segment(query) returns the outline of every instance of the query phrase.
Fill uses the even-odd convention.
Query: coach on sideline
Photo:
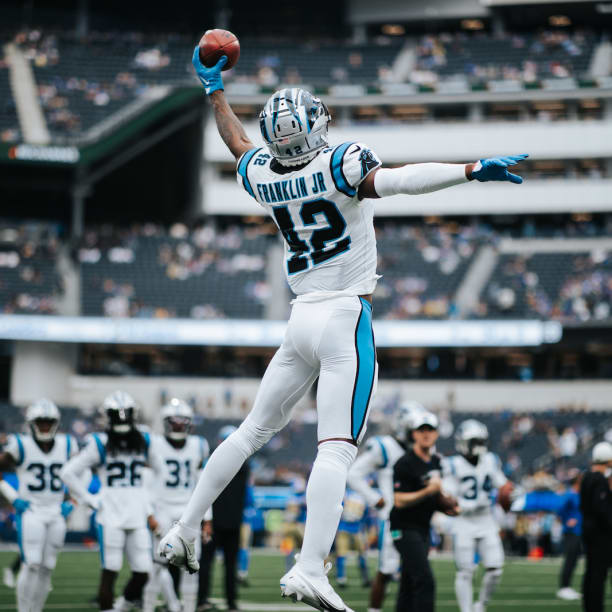
[[[412,436],[413,446],[394,465],[394,506],[390,514],[391,534],[395,545],[401,557],[401,578],[396,608],[396,612],[433,612],[435,600],[435,581],[428,559],[430,540],[430,523],[433,513],[440,508],[441,485],[440,468],[440,456],[433,451],[438,435],[438,419],[432,412],[423,411],[414,415],[408,437]],[[459,511],[455,504],[450,504],[446,510],[447,514],[455,515]]]
[[[583,477],[580,490],[580,505],[583,516],[583,539],[586,561],[586,568],[583,580],[583,609],[587,612],[603,612],[605,584],[609,566],[612,562],[612,497],[609,483],[609,479],[612,474],[612,445],[607,442],[600,442],[594,446],[592,454],[592,467]]]

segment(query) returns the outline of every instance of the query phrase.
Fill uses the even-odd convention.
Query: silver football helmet
[[[398,407],[394,416],[394,424],[393,426],[395,438],[401,442],[405,442],[409,437],[409,433],[412,429],[414,413],[425,412],[426,410],[423,405],[416,401],[411,400],[401,403]]]
[[[489,436],[487,427],[481,422],[474,419],[468,419],[460,424],[455,434],[455,445],[457,452],[468,457],[479,457],[487,452],[487,448]]]
[[[331,119],[330,114],[325,104],[321,100],[302,88],[286,88],[276,92],[269,98],[259,116],[261,134],[273,157],[277,159],[279,163],[285,166],[297,166],[308,162],[314,158],[320,150],[328,145],[328,124]]]
[[[191,430],[194,414],[192,408],[183,400],[177,398],[173,398],[161,408],[161,416],[164,428],[164,434],[169,440],[181,441],[186,439]]]
[[[28,407],[26,413],[26,420],[35,439],[40,442],[48,442],[53,441],[59,427],[60,415],[59,410],[55,403],[50,400],[45,398],[41,398]],[[40,428],[47,424],[44,431]]]
[[[110,430],[117,434],[128,434],[135,426],[137,414],[137,406],[135,400],[127,393],[118,389],[105,398],[102,404],[102,409],[107,419],[107,425]]]

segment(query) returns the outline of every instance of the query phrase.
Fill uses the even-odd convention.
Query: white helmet
[[[423,405],[416,401],[410,400],[399,405],[394,416],[394,423],[393,427],[395,434],[395,438],[401,442],[407,441],[409,432],[412,430],[413,416],[414,414],[420,412],[425,412],[426,410]]]
[[[468,457],[477,457],[486,454],[489,435],[487,427],[481,422],[474,419],[468,419],[460,424],[455,435],[455,446],[457,451],[461,454]]]
[[[50,400],[45,398],[41,398],[28,407],[26,413],[26,420],[30,427],[33,437],[40,442],[49,442],[53,440],[57,432],[59,426],[60,416],[59,410],[55,403]],[[50,428],[46,431],[41,431],[39,421],[45,421],[50,422]]]
[[[604,441],[595,445],[592,450],[592,463],[599,464],[604,464],[608,463],[612,461],[612,445],[608,442]]]
[[[107,425],[110,430],[117,434],[128,434],[135,426],[137,414],[137,406],[135,401],[128,393],[118,390],[112,393],[103,400],[102,408],[107,418]]]
[[[192,408],[183,400],[176,398],[172,398],[169,402],[164,405],[161,410],[161,416],[164,428],[164,435],[171,440],[180,441],[186,439],[191,430],[194,414]]]
[[[439,423],[437,416],[433,413],[426,410],[422,411],[416,411],[412,413],[411,418],[411,431],[417,430],[424,426],[428,426],[433,429],[438,429]]]
[[[313,159],[320,150],[328,146],[328,123],[332,119],[325,104],[319,99],[306,90],[299,88],[286,88],[276,92],[269,98],[259,116],[262,136],[274,158],[284,166],[297,166],[308,162]]]

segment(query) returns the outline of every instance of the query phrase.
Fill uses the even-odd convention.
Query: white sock
[[[368,612],[382,612],[382,610],[380,609],[372,608],[368,608]]]
[[[149,578],[143,590],[143,597],[142,612],[154,612],[160,588],[158,576],[160,570],[162,566],[158,563],[153,563],[153,568],[149,575]]]
[[[484,606],[487,604],[501,579],[502,569],[487,569],[484,574],[479,595],[479,602]]]
[[[455,578],[455,589],[457,601],[461,612],[472,612],[473,596],[472,571],[468,570],[457,570]]]
[[[170,612],[175,612],[179,611],[181,607],[176,593],[174,589],[174,585],[172,577],[166,566],[160,566],[160,570],[158,576],[159,582],[161,589],[162,595]]]
[[[314,575],[319,575],[323,573],[325,559],[329,554],[337,529],[342,511],[342,502],[345,492],[348,470],[356,455],[358,449],[348,442],[338,441],[328,441],[320,444],[307,486],[306,499],[307,507],[304,537],[298,564],[305,572]]]
[[[17,606],[19,612],[30,612],[32,611],[35,599],[35,588],[34,588],[38,581],[38,572],[37,567],[32,566],[22,563],[17,580]]]
[[[199,587],[198,580],[198,573],[190,574],[187,572],[183,572],[181,576],[181,590],[183,609],[182,607],[182,612],[195,612],[197,604],[198,588]]]
[[[247,418],[237,430],[218,446],[207,462],[201,474],[197,485],[179,522],[187,528],[199,533],[200,525],[205,513],[235,475],[248,457],[261,448],[278,431],[257,426]]]
[[[37,574],[37,581],[34,589],[33,604],[33,610],[36,612],[42,612],[47,598],[51,588],[51,578],[52,570],[43,566],[39,566]]]

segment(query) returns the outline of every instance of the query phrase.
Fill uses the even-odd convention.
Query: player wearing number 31
[[[58,552],[63,545],[66,531],[66,518],[72,509],[72,505],[67,499],[64,484],[60,478],[60,469],[78,450],[76,440],[68,434],[57,434],[61,414],[56,405],[48,399],[40,399],[27,408],[26,419],[31,434],[17,434],[10,436],[4,452],[0,454],[0,471],[15,471],[19,481],[19,490],[15,491],[6,481],[0,481],[0,492],[13,504],[16,514],[17,531],[22,563],[17,582],[17,612],[42,612],[46,599],[51,587],[51,574],[56,564]]]
[[[377,282],[373,199],[396,194],[420,194],[468,182],[472,179],[522,181],[506,169],[526,156],[482,160],[471,164],[420,164],[384,170],[376,154],[363,142],[328,143],[329,112],[323,102],[302,88],[282,89],[271,96],[259,116],[264,148],[253,145],[225,99],[221,74],[224,57],[211,69],[201,65],[196,47],[192,62],[209,98],[221,137],[237,161],[237,182],[273,217],[285,240],[285,272],[290,286],[296,295],[285,338],[264,376],[252,410],[240,427],[212,455],[181,520],[161,542],[162,551],[171,562],[197,567],[191,551],[202,516],[247,458],[289,422],[294,404],[305,394],[317,377],[318,451],[307,488],[307,514],[303,544],[298,562],[281,580],[281,593],[322,610],[349,610],[328,582],[325,564],[340,518],[347,474],[366,429],[369,406],[376,387],[377,367],[373,334],[371,297]]]
[[[123,612],[130,610],[142,597],[142,591],[152,567],[151,537],[147,525],[152,509],[143,484],[143,470],[149,465],[157,474],[162,470],[159,458],[153,453],[149,453],[150,438],[148,433],[140,431],[136,424],[137,407],[133,398],[125,392],[116,391],[104,399],[102,406],[103,415],[106,420],[106,431],[91,435],[85,447],[61,469],[61,477],[80,502],[88,504],[96,513],[96,524],[100,550],[102,572],[99,589],[99,605],[101,610]],[[123,596],[113,603],[114,583],[123,563],[124,552],[132,571],[132,575],[124,590]],[[89,495],[81,477],[89,469],[96,469],[101,483],[101,489],[98,495]],[[156,526],[149,521],[149,526],[154,530]]]

